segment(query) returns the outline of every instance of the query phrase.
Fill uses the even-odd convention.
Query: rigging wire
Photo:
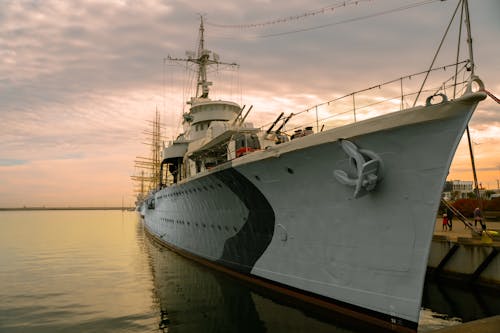
[[[360,106],[356,106],[356,110],[366,109],[370,107],[385,103],[392,100],[396,100],[402,97],[398,95],[396,96]],[[319,122],[323,122],[339,116],[350,114],[352,113],[354,109],[348,109],[350,110],[343,111],[328,115],[328,116],[318,119]],[[431,88],[421,91],[424,92],[431,93],[435,93],[445,89],[453,86],[453,83],[448,85],[441,85],[435,89]],[[313,124],[317,121],[315,120],[290,128],[282,132],[289,132],[304,127],[304,126]],[[412,96],[416,94],[415,92],[411,93],[403,94],[403,97],[408,97]],[[465,80],[457,83],[458,85],[462,85],[466,84],[469,80]],[[305,110],[293,115],[298,115],[302,113],[307,112],[312,110],[312,108]],[[449,81],[454,78],[451,78],[444,82]],[[263,128],[268,125],[264,125],[260,127]]]
[[[311,10],[297,15],[289,16],[262,22],[255,23],[234,25],[226,24],[219,24],[207,21],[206,24],[216,28],[231,29],[242,29],[262,28],[267,26],[274,25],[296,21],[313,16],[324,14],[328,12],[333,12],[338,8],[357,5],[361,2],[374,1],[372,0],[353,0],[349,1],[345,1],[326,7],[315,10]],[[384,15],[402,11],[429,4],[436,2],[442,2],[446,0],[426,0],[390,9],[375,13],[335,22],[299,29],[274,33],[255,36],[261,38],[265,38],[274,37],[310,31],[353,22],[367,19]]]
[[[360,90],[353,92],[350,93],[340,97],[318,104],[304,111],[308,111],[310,109],[327,104],[327,105],[338,100],[345,98],[354,94],[356,94],[367,91],[377,88],[379,88],[386,85],[397,82],[403,79],[410,79],[415,76],[426,74],[431,71],[441,70],[446,70],[447,67],[450,67],[455,65],[456,64],[452,64],[448,65],[432,68],[429,70],[424,71],[408,75],[395,79],[388,81]],[[464,60],[458,63],[459,64],[468,64],[469,60]]]
[[[458,35],[457,47],[456,58],[457,63],[460,55],[460,51],[462,36],[462,26],[464,11],[464,2],[462,2],[462,6],[461,11],[459,24]],[[458,65],[456,65],[455,70],[455,83],[457,79],[457,75]],[[456,87],[455,85],[453,92],[453,98],[457,97],[456,96]]]
[[[256,23],[244,24],[218,24],[210,22],[206,22],[206,26],[207,25],[218,28],[244,29],[253,28],[259,28],[264,27],[270,25],[274,25],[283,23],[287,23],[291,21],[295,21],[299,20],[313,16],[320,15],[330,12],[334,12],[336,9],[353,5],[357,5],[361,2],[369,2],[374,0],[351,0],[349,1],[342,1],[334,5],[329,6],[314,10],[310,10],[300,14],[288,16],[261,22]]]
[[[436,2],[440,2],[444,0],[427,0],[412,4],[403,6],[379,12],[344,20],[316,26],[305,28],[288,31],[281,32],[261,35],[257,37],[264,38],[275,37],[304,32],[321,29],[329,27],[363,20],[384,15],[402,11],[425,5]]]
[[[456,15],[461,3],[461,0],[457,5],[450,21],[447,27],[439,45],[434,56],[424,79],[421,85],[420,90],[422,90],[425,85],[426,82],[430,72],[438,56],[449,31],[450,28],[456,16]],[[413,104],[413,108],[415,106],[417,102],[420,95],[420,91],[416,97]]]
[[[398,82],[402,80],[410,80],[414,77],[428,73],[428,70],[418,72],[407,75],[378,84],[340,96],[332,99],[312,106],[293,114],[297,116],[301,114],[306,113],[318,107],[327,106],[336,102],[357,94],[375,89],[379,89],[384,86],[392,84]],[[461,69],[458,72],[458,74],[463,73],[466,75],[466,71],[468,67],[470,60],[463,60],[459,62],[432,68],[430,71],[432,72],[440,70],[444,70],[444,71],[448,68],[453,67],[457,65],[463,65]],[[447,82],[454,79],[454,75],[448,79],[443,82],[440,86],[441,88],[443,86],[450,87],[453,85],[446,85]],[[408,93],[403,95],[403,97],[407,97],[418,94],[414,92],[412,93]],[[260,128],[268,127],[272,122],[264,124]],[[430,92],[435,90],[433,89],[426,90],[421,91],[423,92]],[[441,89],[439,89],[433,93],[435,94]],[[464,77],[463,82],[466,81]],[[456,84],[459,85],[460,83]]]

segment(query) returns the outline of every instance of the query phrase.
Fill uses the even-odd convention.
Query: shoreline
[[[3,211],[45,211],[43,210],[52,211],[56,211],[83,210],[118,210],[129,211],[134,210],[134,207],[16,207],[8,207],[4,208],[0,208],[0,212]]]

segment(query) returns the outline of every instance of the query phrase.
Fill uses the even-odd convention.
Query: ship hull
[[[160,241],[186,255],[255,282],[327,308],[370,321],[379,327],[401,331],[416,330],[427,261],[441,192],[455,151],[477,103],[486,96],[482,93],[474,93],[453,101],[394,113],[302,138],[236,159],[189,180],[161,190],[154,194],[154,204],[144,211],[144,222],[148,231]],[[352,143],[366,154],[380,158],[376,187],[356,192],[355,187],[342,183],[336,173],[340,171],[353,175],[359,167],[342,144],[343,140]]]

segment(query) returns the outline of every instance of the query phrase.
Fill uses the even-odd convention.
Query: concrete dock
[[[437,218],[435,226],[434,235],[444,236],[448,238],[452,241],[457,241],[457,238],[461,237],[466,238],[472,238],[471,231],[467,228],[465,228],[463,223],[457,219],[458,218],[453,219],[453,227],[451,231],[442,231],[442,218]],[[493,230],[500,230],[500,221],[486,221],[487,228]]]
[[[500,329],[500,315],[487,318],[481,319],[458,325],[444,328],[433,331],[430,333],[498,333]]]
[[[454,278],[469,283],[496,288],[500,288],[500,241],[500,236],[488,237],[487,238],[475,235],[469,229],[465,228],[461,221],[456,220],[451,231],[442,231],[442,219],[437,219],[428,264],[429,273],[435,276]],[[500,230],[500,222],[487,222],[488,230]]]
[[[441,218],[437,218],[435,226],[434,235],[431,246],[431,250],[428,262],[428,279],[451,279],[456,282],[484,288],[500,290],[500,245],[500,236],[487,237],[474,234],[470,229],[466,228],[462,222],[455,218],[452,230],[443,231]],[[467,332],[486,333],[500,332],[500,315],[472,321],[432,331],[432,333],[463,333]],[[486,221],[488,230],[500,231],[500,222],[492,221]]]

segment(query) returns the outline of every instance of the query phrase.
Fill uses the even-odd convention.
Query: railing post
[[[403,79],[401,76],[400,80],[400,84],[401,96],[401,103],[400,110],[403,110],[404,108],[404,100],[403,83]]]
[[[356,119],[356,110],[355,97],[355,93],[352,93],[353,101],[353,106],[354,122],[358,121]]]
[[[319,126],[318,113],[318,107],[316,104],[315,108],[316,116],[316,123],[317,127],[316,125],[317,129],[316,131],[318,134],[319,130]]]

